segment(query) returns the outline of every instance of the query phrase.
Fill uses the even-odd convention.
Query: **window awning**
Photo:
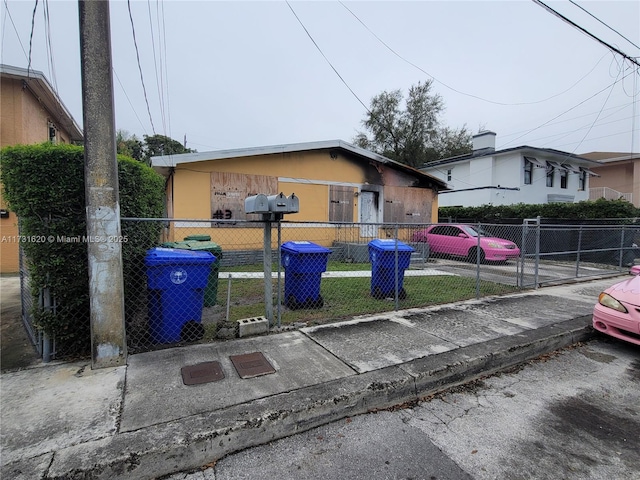
[[[535,166],[541,168],[546,168],[546,162],[544,161],[539,160],[533,157],[524,156],[524,158],[527,162],[528,161]]]
[[[580,168],[569,164],[565,164],[563,165],[570,173],[574,173],[577,174],[581,173]]]
[[[569,169],[567,165],[561,164],[557,162],[553,161],[547,161],[547,164],[561,171],[569,171]]]
[[[599,177],[601,176],[597,174],[587,168],[581,167],[580,166],[580,170],[588,174],[590,176]]]

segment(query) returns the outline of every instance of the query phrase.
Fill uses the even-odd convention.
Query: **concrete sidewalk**
[[[350,321],[270,335],[150,352],[131,356],[127,366],[92,371],[87,362],[44,365],[1,375],[1,477],[16,479],[149,479],[206,465],[232,452],[293,434],[339,419],[420,399],[439,390],[486,375],[571,344],[589,339],[592,334],[590,314],[599,293],[618,279],[611,278],[544,288],[529,292],[359,318]],[[261,352],[275,373],[241,379],[230,357]],[[223,378],[207,383],[184,385],[182,367],[217,361]],[[249,370],[257,365],[253,360],[244,363]]]

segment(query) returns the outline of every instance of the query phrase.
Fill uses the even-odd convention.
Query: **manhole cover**
[[[254,353],[232,356],[229,357],[241,378],[250,378],[262,375],[271,374],[276,372],[275,368],[269,363],[261,352],[254,352]]]
[[[215,361],[211,362],[205,362],[194,365],[182,367],[181,371],[184,385],[193,385],[212,382],[224,379],[224,373],[219,362]]]

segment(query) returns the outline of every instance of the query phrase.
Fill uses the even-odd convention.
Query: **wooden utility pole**
[[[120,216],[116,152],[110,32],[109,1],[105,0],[79,0],[79,9],[85,160],[85,183],[90,300],[90,314],[92,357],[92,369],[126,364],[126,342],[124,316],[124,295],[122,262]]]

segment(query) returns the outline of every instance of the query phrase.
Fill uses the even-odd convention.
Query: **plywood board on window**
[[[214,220],[254,220],[262,218],[258,215],[252,214],[246,215],[244,208],[244,201],[246,197],[262,193],[268,195],[278,194],[277,190],[278,186],[277,177],[262,175],[258,175],[223,172],[211,172],[211,218]]]
[[[355,202],[354,188],[349,186],[330,185],[329,190],[329,221],[334,222],[345,222],[349,223],[353,222],[354,200]]]
[[[434,193],[431,189],[412,187],[384,186],[384,208],[383,217],[385,223],[413,223],[417,224],[430,223],[431,219],[432,206]]]

